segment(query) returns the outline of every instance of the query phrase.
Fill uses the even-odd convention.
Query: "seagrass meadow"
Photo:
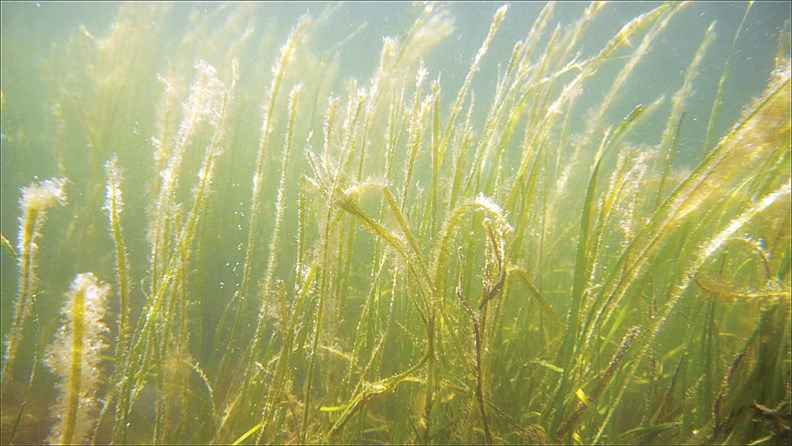
[[[2,415],[2,444],[448,444],[789,444],[792,419],[791,269],[791,108],[789,7],[785,2],[729,3],[242,3],[2,3],[1,108]]]

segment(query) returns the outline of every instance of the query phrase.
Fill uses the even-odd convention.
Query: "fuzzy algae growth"
[[[70,36],[64,39],[25,4],[3,3],[2,104],[2,444],[56,443],[127,444],[391,443],[642,444],[694,443],[785,444],[791,438],[792,344],[790,337],[792,96],[789,22],[761,40],[755,68],[741,59],[757,18],[772,15],[773,3],[730,5],[723,26],[700,3],[544,5],[474,5],[325,5],[300,18],[285,4],[217,4],[128,3],[102,6],[72,25],[79,4],[51,6]],[[26,20],[40,33],[33,37],[17,24]],[[393,13],[406,20],[377,21]],[[684,43],[668,38],[684,30]]]

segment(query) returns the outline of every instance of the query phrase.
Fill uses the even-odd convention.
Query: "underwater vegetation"
[[[749,76],[759,87],[746,93],[744,60],[737,57],[747,21],[768,4],[730,4],[738,17],[733,25],[710,22],[703,29],[684,27],[687,50],[674,56],[681,68],[660,74],[657,61],[668,38],[704,6],[696,3],[532,5],[490,6],[482,32],[466,35],[451,4],[416,4],[393,36],[366,42],[367,24],[341,26],[363,6],[312,4],[320,9],[286,24],[266,17],[278,4],[179,4],[136,2],[96,7],[109,14],[109,26],[75,25],[68,40],[53,41],[23,33],[31,5],[3,3],[2,72],[2,444],[68,444],[451,443],[578,444],[788,444],[792,436],[791,219],[792,96],[789,23],[773,32],[772,48]],[[443,52],[461,55],[460,70],[444,69]]]

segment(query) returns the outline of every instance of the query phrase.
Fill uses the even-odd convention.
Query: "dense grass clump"
[[[784,444],[789,441],[792,398],[790,175],[792,129],[789,27],[778,29],[764,69],[749,73],[757,88],[746,94],[732,77],[747,72],[739,50],[748,21],[766,5],[740,5],[736,27],[687,27],[681,69],[647,73],[676,25],[707,14],[686,3],[643,4],[633,17],[617,24],[605,17],[637,6],[591,4],[566,21],[563,5],[499,6],[473,40],[455,27],[456,5],[418,5],[398,36],[377,40],[379,57],[364,53],[367,26],[346,30],[347,15],[366,10],[362,5],[328,6],[318,15],[302,15],[290,30],[263,17],[280,5],[223,4],[189,12],[186,4],[132,3],[120,5],[109,28],[76,27],[68,40],[26,52],[22,29],[3,24],[2,129],[2,312],[2,440],[6,443],[279,443],[719,443]],[[453,50],[465,53],[455,66],[439,55]],[[4,16],[25,15],[24,5],[4,6]]]

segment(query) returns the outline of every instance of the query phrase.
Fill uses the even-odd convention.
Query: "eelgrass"
[[[19,266],[19,291],[16,299],[12,326],[5,342],[4,359],[2,370],[2,382],[9,386],[13,376],[13,368],[19,346],[22,341],[24,323],[34,304],[35,292],[38,280],[36,273],[36,255],[39,248],[36,240],[41,237],[42,227],[46,220],[47,210],[55,206],[65,204],[65,179],[52,179],[33,184],[23,189],[20,204],[22,215],[20,219],[19,242],[17,249],[17,258]]]
[[[165,32],[170,6],[124,4],[108,37],[98,39],[82,27],[67,46],[63,73],[53,73],[59,176],[68,176],[75,216],[58,216],[61,229],[41,238],[44,211],[61,201],[63,180],[24,189],[17,249],[3,238],[8,257],[17,263],[19,283],[3,361],[3,442],[41,442],[53,431],[52,442],[133,443],[774,443],[790,438],[790,168],[790,74],[788,30],[781,33],[770,78],[728,131],[718,130],[731,108],[729,84],[743,32],[733,30],[727,62],[718,73],[705,125],[695,121],[696,95],[722,29],[710,20],[695,36],[688,62],[658,97],[636,94],[647,81],[639,74],[677,22],[699,5],[663,3],[593,39],[613,5],[592,4],[567,26],[553,26],[561,5],[547,4],[509,52],[501,47],[517,6],[496,8],[455,82],[434,67],[432,50],[453,33],[452,7],[424,4],[400,38],[386,38],[368,79],[344,78],[344,59],[367,29],[362,25],[337,43],[320,41],[350,7],[330,6],[317,18],[301,17],[277,53],[274,26],[262,32],[252,6],[227,4],[192,17],[189,32],[175,40]],[[84,262],[104,280],[114,277],[117,297],[107,308],[111,330],[84,331],[91,324],[74,284],[60,333],[77,333],[67,350],[61,420],[51,418],[52,384],[25,359],[50,344],[58,320],[53,299]],[[703,159],[685,168],[677,159],[693,130],[701,134]],[[37,284],[35,264],[40,239],[52,276]],[[47,184],[57,191],[46,205],[25,198]],[[83,360],[106,343],[115,347],[112,356]],[[4,136],[3,149],[18,151],[22,142]],[[742,24],[763,5],[741,8]],[[163,41],[159,54],[147,51],[146,42]],[[74,264],[48,253],[74,252]],[[24,368],[29,386],[14,386]],[[91,275],[92,288],[110,292]]]
[[[100,379],[100,372],[99,368],[100,356],[106,345],[101,336],[107,329],[103,321],[110,286],[99,282],[93,274],[87,273],[77,275],[71,286],[62,313],[66,320],[47,356],[47,363],[50,368],[61,376],[62,382],[61,394],[54,413],[59,421],[53,428],[49,442],[53,444],[70,444],[85,443],[97,418],[97,403],[95,396]]]

